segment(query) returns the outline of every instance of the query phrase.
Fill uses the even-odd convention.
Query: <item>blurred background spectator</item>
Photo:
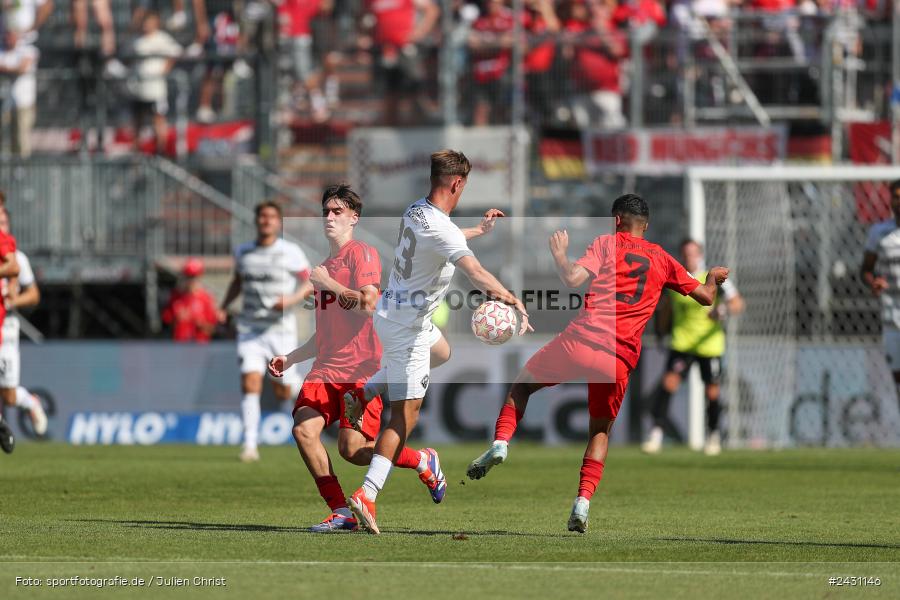
[[[32,150],[31,138],[36,116],[36,73],[40,54],[36,47],[27,41],[30,30],[19,31],[15,28],[21,24],[11,20],[5,23],[6,29],[3,34],[3,47],[0,53],[0,73],[11,80],[10,102],[4,104],[3,115],[3,122],[11,121],[11,136],[13,143],[13,152],[23,158],[30,157]]]
[[[19,33],[21,41],[27,44],[34,44],[38,38],[38,32],[47,20],[54,8],[54,0],[2,0],[1,5],[5,27]]]
[[[89,27],[89,4],[101,32],[101,54],[105,57],[111,57],[116,51],[116,38],[111,7],[109,0],[72,0],[71,4],[72,10],[72,18],[74,25],[74,44],[76,48],[81,49],[86,47]]]
[[[511,48],[513,41],[514,16],[506,4],[506,0],[488,0],[486,10],[473,24],[469,40],[473,82],[473,124],[477,126],[489,125],[492,113],[496,121],[502,120],[503,116],[497,112],[510,105],[510,76]]]
[[[620,65],[627,53],[626,36],[615,28],[613,20],[614,0],[573,0],[565,27],[568,37],[567,58],[571,59],[572,68],[571,75],[575,83],[576,94],[572,109],[575,121],[579,127],[597,126],[610,129],[624,127]]]
[[[400,114],[404,115],[404,121],[408,121],[414,104],[421,111],[427,113],[433,111],[423,89],[426,48],[419,45],[432,34],[440,15],[440,10],[434,0],[366,0],[363,26],[371,32],[371,38],[363,40],[363,45],[372,47],[376,79],[383,87],[384,102],[383,107],[383,121],[388,125],[401,124]]]
[[[173,340],[181,342],[209,342],[218,324],[215,301],[208,291],[202,286],[200,279],[204,271],[203,262],[192,257],[184,265],[180,282],[172,292],[169,300],[162,312],[162,322],[171,328]]]
[[[142,35],[134,41],[134,53],[136,57],[129,85],[133,96],[134,132],[135,146],[139,147],[140,134],[145,121],[150,120],[154,131],[157,152],[164,154],[168,135],[168,126],[167,117],[169,110],[167,76],[174,66],[176,58],[182,54],[182,48],[171,35],[161,29],[160,15],[154,11],[146,11],[143,16]]]

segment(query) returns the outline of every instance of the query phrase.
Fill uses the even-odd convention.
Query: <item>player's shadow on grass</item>
[[[472,536],[476,537],[491,536],[538,537],[536,538],[559,537],[574,537],[570,535],[547,533],[533,533],[502,530],[469,531],[433,530],[414,530],[406,528],[382,528],[383,532],[399,535],[420,536]]]
[[[203,531],[263,532],[286,533],[307,533],[307,528],[283,526],[248,524],[237,524],[207,523],[183,521],[127,520],[103,519],[75,519],[74,522],[85,522],[117,524],[126,527],[156,529]]]
[[[281,533],[310,533],[307,527],[297,527],[269,525],[208,523],[184,521],[138,520],[96,519],[73,519],[72,522],[104,523],[121,525],[122,527],[174,530],[240,532]],[[413,530],[406,528],[384,529],[384,533],[415,536],[455,536],[462,535],[467,537],[490,536],[548,537],[571,537],[560,534],[544,534],[498,530],[474,531],[426,530]]]
[[[900,544],[882,544],[846,542],[848,543],[822,542],[800,541],[768,540],[752,540],[717,538],[662,537],[654,539],[658,541],[667,541],[697,543],[710,543],[732,545],[742,544],[777,545],[841,548],[897,549],[900,549]]]

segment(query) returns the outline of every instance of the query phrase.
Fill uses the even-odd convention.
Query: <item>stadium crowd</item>
[[[206,65],[200,85],[191,90],[191,111],[196,122],[207,123],[232,118],[239,88],[232,82],[254,76],[254,58],[269,42],[278,57],[279,116],[325,122],[342,112],[342,87],[347,71],[369,73],[366,99],[381,98],[374,121],[389,125],[414,124],[440,120],[438,81],[442,64],[439,50],[449,43],[454,50],[449,67],[455,71],[463,122],[474,125],[508,122],[514,81],[513,60],[521,59],[528,114],[541,120],[549,115],[577,126],[620,127],[626,124],[625,96],[630,82],[625,65],[637,47],[643,48],[653,77],[663,77],[685,63],[688,52],[696,59],[712,59],[711,37],[725,42],[736,23],[748,20],[755,57],[790,57],[798,63],[816,63],[827,18],[839,14],[846,16],[840,35],[849,56],[859,54],[862,19],[889,19],[891,5],[880,0],[522,0],[521,41],[517,45],[511,0],[179,0],[0,0],[4,30],[0,72],[12,83],[4,105],[14,113],[14,151],[24,156],[31,154],[30,133],[35,121],[36,73],[43,47],[91,52],[101,61],[103,78],[119,82],[130,105],[135,129],[151,123],[161,149],[171,120],[169,74],[176,65]],[[670,40],[659,53],[644,44],[662,37]],[[452,7],[452,19],[441,18],[443,6]],[[44,26],[53,31],[39,41]],[[713,90],[721,102],[725,92]]]

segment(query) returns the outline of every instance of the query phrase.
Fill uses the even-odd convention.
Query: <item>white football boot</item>
[[[588,526],[588,517],[590,501],[579,495],[575,500],[567,525],[569,531],[576,531],[584,534]]]
[[[721,441],[719,431],[714,431],[709,434],[705,443],[703,451],[706,456],[718,456],[721,452]]]
[[[663,432],[660,427],[653,427],[647,440],[641,445],[641,449],[644,453],[651,454],[657,454],[662,450]]]
[[[491,468],[502,463],[506,460],[508,452],[508,443],[501,441],[495,441],[489,449],[470,463],[466,472],[469,479],[475,480],[483,478]]]

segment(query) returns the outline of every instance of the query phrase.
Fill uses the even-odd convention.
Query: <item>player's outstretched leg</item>
[[[34,432],[38,437],[42,437],[46,434],[48,426],[48,421],[47,416],[40,399],[22,386],[18,386],[14,391],[15,395],[15,405],[20,409],[28,411],[31,419]]]
[[[605,461],[607,456],[609,435],[614,419],[591,417],[589,424],[590,438],[585,452],[581,469],[578,493],[572,508],[567,525],[568,530],[583,533],[587,530],[590,501],[602,477]]]
[[[15,445],[15,437],[2,415],[0,415],[0,447],[5,453],[10,454],[13,452]]]
[[[380,530],[376,522],[376,507],[375,503],[378,494],[384,486],[393,466],[399,459],[409,435],[417,422],[422,402],[421,398],[397,401],[393,403],[388,427],[381,433],[376,443],[370,465],[363,484],[348,500],[348,505],[359,523],[360,527],[373,534],[379,534]]]
[[[681,384],[681,378],[677,373],[669,371],[665,373],[651,400],[651,413],[654,424],[648,438],[641,446],[642,451],[649,454],[656,454],[661,451],[664,433],[664,428],[668,419],[669,408],[671,397]]]
[[[437,504],[442,502],[446,492],[446,479],[442,471],[438,454],[433,448],[424,448],[418,452],[422,457],[425,463],[425,468],[419,472],[419,477],[428,489],[433,502]],[[417,465],[417,470],[423,465]],[[399,460],[397,465],[400,466]]]
[[[710,384],[706,386],[707,405],[706,410],[708,434],[704,447],[704,453],[708,456],[718,456],[721,452],[721,441],[719,429],[719,424],[721,408],[719,397],[719,388],[718,384]]]
[[[322,498],[331,510],[331,514],[318,524],[310,527],[309,531],[317,533],[330,533],[357,529],[357,523],[345,501],[344,493],[334,472],[327,452],[321,441],[321,434],[325,424],[324,417],[312,408],[304,406],[295,411],[293,434],[302,458],[311,474]]]
[[[442,501],[446,491],[446,479],[440,467],[439,457],[434,449],[428,448],[417,450],[404,446],[394,464],[398,467],[415,470],[422,482],[428,490],[433,502],[438,503]],[[342,457],[353,465],[366,466],[370,464],[374,453],[374,443],[366,438],[364,434],[353,429],[341,428],[338,435],[338,450]]]
[[[250,463],[259,461],[258,442],[258,433],[261,415],[260,402],[263,378],[262,373],[254,372],[242,373],[242,390],[241,411],[244,437],[242,448],[239,458],[242,462]]]
[[[545,386],[535,381],[528,371],[522,371],[512,385],[506,400],[496,421],[494,441],[490,448],[471,462],[468,467],[466,472],[469,479],[475,480],[483,478],[491,468],[503,463],[506,459],[508,454],[508,444],[525,412],[530,395]]]

